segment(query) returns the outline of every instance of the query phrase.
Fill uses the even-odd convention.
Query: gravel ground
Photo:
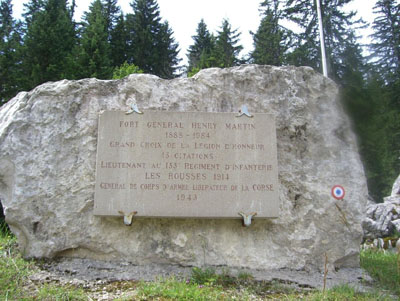
[[[121,262],[108,262],[85,259],[74,259],[65,258],[54,261],[49,261],[42,264],[40,270],[32,275],[29,279],[34,283],[59,283],[63,285],[74,285],[84,288],[94,300],[111,300],[120,296],[134,298],[135,294],[135,285],[139,280],[147,281],[151,281],[161,277],[175,276],[179,279],[188,279],[191,273],[192,267],[185,267],[174,265],[151,265],[139,266]],[[255,281],[276,281],[284,283],[299,289],[303,289],[322,288],[324,275],[318,272],[297,271],[288,269],[272,270],[263,270],[241,269],[229,268],[229,274],[233,276],[243,272],[253,275]],[[367,284],[373,280],[360,268],[346,268],[333,272],[328,271],[326,283],[327,288],[342,284],[349,284],[362,291],[368,290]],[[215,267],[217,273],[227,269],[227,267]]]

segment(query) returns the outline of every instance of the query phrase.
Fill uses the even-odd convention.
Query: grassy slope
[[[324,293],[320,291],[299,291],[281,283],[254,282],[250,274],[241,274],[236,278],[231,277],[227,272],[219,276],[211,269],[193,269],[191,278],[183,281],[172,278],[163,279],[153,282],[127,282],[110,283],[106,287],[102,286],[96,290],[70,286],[62,286],[56,283],[50,284],[35,283],[29,280],[29,275],[38,269],[34,262],[22,259],[16,247],[16,238],[4,229],[0,233],[0,300],[30,300],[34,299],[45,300],[95,300],[98,295],[109,294],[123,300],[256,300],[276,299],[283,300],[392,300],[380,292],[366,293],[360,293],[347,286],[342,286],[329,290]],[[396,254],[384,254],[379,252],[365,251],[361,257],[363,267],[378,281],[380,287],[400,296],[398,271]]]

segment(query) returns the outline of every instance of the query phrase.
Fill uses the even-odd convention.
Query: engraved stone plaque
[[[250,213],[255,211],[258,217],[277,217],[279,212],[279,200],[276,131],[274,116],[269,114],[254,114],[254,118],[236,117],[236,113],[171,112],[159,111],[144,111],[144,114],[126,114],[120,111],[106,111],[99,116],[94,215],[111,216],[137,211],[137,216],[156,217],[239,218],[238,212]]]

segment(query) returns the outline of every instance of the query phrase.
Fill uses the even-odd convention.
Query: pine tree
[[[75,11],[77,5],[76,4],[76,0],[72,0],[72,2],[70,8],[70,17],[73,21],[74,17]]]
[[[5,0],[0,2],[0,105],[4,103],[12,97],[19,91],[20,91],[23,85],[22,81],[23,73],[20,66],[21,58],[21,33],[20,35],[21,25],[15,21],[12,15],[12,7],[11,0]]]
[[[128,38],[129,38],[126,26],[126,20],[122,12],[118,18],[118,19],[116,24],[111,33],[110,43],[111,57],[111,65],[115,67],[121,65],[128,60],[127,47],[128,49]]]
[[[27,89],[48,81],[53,81],[65,78],[70,78],[74,76],[68,73],[71,53],[76,41],[75,34],[74,24],[71,18],[72,14],[69,8],[67,8],[67,0],[49,0],[45,1],[31,1],[27,7],[29,8],[27,18],[27,31],[24,40],[24,65],[26,74],[28,74],[29,81]]]
[[[400,130],[399,117],[399,111],[395,110],[391,105],[391,96],[380,74],[371,70],[369,74],[366,83],[361,74],[357,80],[353,77],[353,86],[347,85],[342,90],[343,99],[348,112],[353,119],[354,129],[357,134],[360,153],[363,161],[367,179],[369,194],[376,202],[382,202],[383,198],[390,194],[393,182],[399,173],[399,159],[400,151],[398,142]]]
[[[387,99],[378,79],[375,74],[371,73],[362,56],[360,46],[355,43],[349,43],[350,46],[344,52],[345,58],[343,62],[343,74],[340,81],[342,101],[348,113],[353,121],[354,129],[358,137],[359,150],[364,164],[370,196],[377,201],[381,200],[388,192],[389,185],[384,184],[389,182],[387,177],[390,173],[386,162],[388,146],[387,129],[382,113],[388,110]],[[365,74],[370,74],[367,82],[365,79]]]
[[[134,13],[133,15],[127,15],[127,25],[129,36],[129,42],[128,63],[133,63],[146,73],[150,73],[165,78],[170,78],[175,76],[175,72],[179,61],[178,56],[178,45],[172,37],[173,33],[167,22],[161,22],[159,7],[155,0],[135,0],[131,3]]]
[[[376,195],[378,200],[389,193],[394,180],[398,175],[400,168],[400,56],[400,4],[392,0],[378,0],[374,8],[374,12],[377,16],[373,23],[373,42],[370,48],[373,68],[371,69],[375,76],[369,78],[369,85],[375,88],[378,92],[374,94],[373,102],[367,104],[371,107],[370,117],[374,117],[366,122],[366,129],[374,129],[369,131],[364,140],[370,143],[365,147],[365,151],[368,156],[366,166],[370,190]],[[367,97],[371,97],[371,92]]]
[[[346,12],[343,7],[353,0],[321,0],[321,10],[324,27],[325,46],[327,55],[329,77],[336,79],[340,79],[343,73],[343,66],[341,63],[345,49],[348,48],[348,44],[354,34],[354,29],[357,24],[361,24],[361,20],[352,21],[356,12]],[[318,27],[318,20],[316,10],[316,2],[307,0],[287,0],[283,15],[289,20],[294,22],[304,30],[299,34],[295,49],[288,57],[288,61],[297,65],[307,65],[321,70],[320,47]]]
[[[114,29],[119,19],[121,12],[120,8],[117,4],[117,0],[104,0],[103,4],[105,16],[106,16],[106,26],[108,34],[108,39],[111,40],[111,36]]]
[[[259,64],[265,64],[279,66],[283,65],[286,51],[290,48],[291,41],[290,37],[292,32],[279,25],[279,21],[281,18],[282,13],[279,7],[280,0],[265,0],[260,5],[263,11],[263,17],[256,33],[251,33],[253,37],[254,50],[251,54],[252,62]]]
[[[180,61],[178,57],[179,51],[178,44],[173,37],[173,33],[172,29],[167,21],[166,21],[161,25],[161,29],[158,36],[156,45],[158,52],[158,57],[159,63],[154,67],[155,74],[163,78],[173,78],[177,76],[178,65]]]
[[[198,71],[204,68],[215,66],[215,59],[212,55],[214,51],[215,47],[215,39],[213,35],[209,32],[205,23],[203,19],[201,19],[196,30],[196,35],[192,37],[194,44],[190,46],[187,54],[188,60],[188,72]]]
[[[85,13],[83,22],[80,55],[81,77],[95,77],[101,79],[107,79],[112,77],[112,70],[110,58],[110,46],[108,42],[107,19],[103,5],[100,0],[94,0],[89,7],[89,12]]]
[[[285,63],[289,65],[300,66],[309,66],[322,72],[322,67],[320,61],[320,50],[319,45],[316,44],[312,38],[302,34],[298,35],[294,35],[293,40],[293,47],[291,51],[287,53],[285,59]]]
[[[30,0],[29,2],[24,4],[25,10],[23,14],[24,19],[27,26],[28,27],[30,26],[38,12],[43,11],[45,7],[45,1],[47,0]]]
[[[400,3],[396,3],[396,1],[390,0],[378,0],[374,8],[374,13],[378,15],[373,22],[373,26],[374,32],[372,36],[374,41],[371,45],[371,52],[375,60],[374,64],[385,77],[386,80],[390,81],[395,80],[400,78]]]
[[[365,59],[362,54],[362,50],[360,45],[357,41],[357,37],[355,36],[354,32],[350,32],[348,36],[348,40],[342,52],[339,57],[340,65],[340,82],[341,86],[347,88],[351,87],[357,90],[365,86],[365,76],[369,71],[369,67]]]
[[[239,42],[239,38],[240,34],[237,29],[232,30],[231,26],[228,20],[224,19],[222,23],[221,29],[218,33],[215,45],[214,55],[216,59],[217,66],[222,68],[235,66],[240,64],[242,61],[238,58],[239,54],[243,48],[241,45],[237,45]]]

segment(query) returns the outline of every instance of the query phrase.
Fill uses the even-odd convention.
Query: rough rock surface
[[[106,81],[91,79],[46,83],[29,92],[20,93],[0,109],[0,197],[3,201],[7,221],[16,235],[25,257],[75,257],[128,262],[138,265],[152,264],[207,265],[268,269],[323,270],[326,252],[330,267],[358,266],[359,247],[363,234],[361,224],[366,207],[367,191],[365,176],[349,121],[338,99],[338,88],[333,82],[307,67],[279,67],[247,65],[233,68],[203,70],[192,78],[165,80],[149,75],[132,75],[122,80]],[[237,112],[242,104],[247,104],[250,111],[276,114],[280,192],[280,216],[276,219],[256,219],[250,228],[241,227],[241,220],[136,219],[131,227],[125,227],[120,217],[102,218],[93,215],[93,207],[98,115],[101,110],[126,110],[133,100],[142,109],[180,111]],[[342,184],[346,190],[345,200],[337,201],[329,194],[334,184]]]
[[[400,175],[395,181],[393,185],[392,191],[390,196],[384,198],[384,203],[374,203],[367,206],[367,214],[362,224],[364,231],[364,237],[367,239],[371,239],[389,236],[393,234],[394,230],[400,232]]]

